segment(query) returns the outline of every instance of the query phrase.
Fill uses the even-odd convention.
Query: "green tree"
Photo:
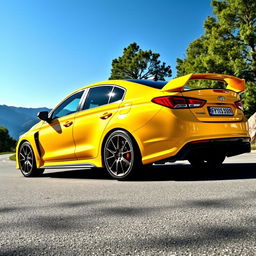
[[[214,16],[206,19],[204,23],[205,32],[202,36],[191,43],[188,48],[184,59],[177,59],[177,75],[183,75],[189,73],[202,73],[206,72],[211,73],[222,73],[237,76],[246,79],[247,87],[243,95],[244,105],[247,116],[252,115],[256,110],[256,24],[256,0],[212,0],[213,12]],[[199,82],[199,86],[203,86],[203,82]],[[213,82],[210,86],[214,87]]]
[[[15,150],[16,142],[16,141],[9,136],[9,134],[8,130],[4,127],[0,126],[0,152],[4,152],[13,151]]]
[[[147,79],[154,76],[159,80],[164,80],[164,77],[171,77],[172,74],[171,67],[166,65],[166,63],[159,61],[160,53],[154,53],[150,50],[143,51],[135,42],[130,44],[127,48],[124,48],[122,56],[112,60],[112,64],[111,75],[109,79]]]

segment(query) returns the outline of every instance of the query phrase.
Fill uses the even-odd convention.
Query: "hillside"
[[[19,136],[30,128],[39,121],[37,118],[37,113],[41,111],[49,111],[49,109],[45,108],[28,108],[9,106],[4,105],[0,105],[0,126],[3,126],[7,128],[11,137],[15,138],[13,139],[18,139]]]

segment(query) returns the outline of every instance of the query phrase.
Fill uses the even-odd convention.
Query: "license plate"
[[[209,114],[212,116],[233,116],[234,114],[231,108],[229,107],[208,107]]]

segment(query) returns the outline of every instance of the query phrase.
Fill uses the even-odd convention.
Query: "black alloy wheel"
[[[41,175],[44,171],[44,169],[37,169],[36,166],[35,156],[34,155],[33,150],[29,142],[23,142],[19,149],[18,156],[19,166],[22,174],[26,177],[30,177],[37,176]]]
[[[103,158],[104,164],[109,174],[114,178],[119,180],[123,180],[129,178],[133,175],[137,168],[142,167],[140,153],[138,149],[136,144],[132,141],[131,137],[125,132],[121,130],[118,130],[109,135],[104,145],[103,154]]]

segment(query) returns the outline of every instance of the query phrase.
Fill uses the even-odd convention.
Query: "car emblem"
[[[223,96],[219,96],[216,98],[220,101],[225,101],[226,98]]]

